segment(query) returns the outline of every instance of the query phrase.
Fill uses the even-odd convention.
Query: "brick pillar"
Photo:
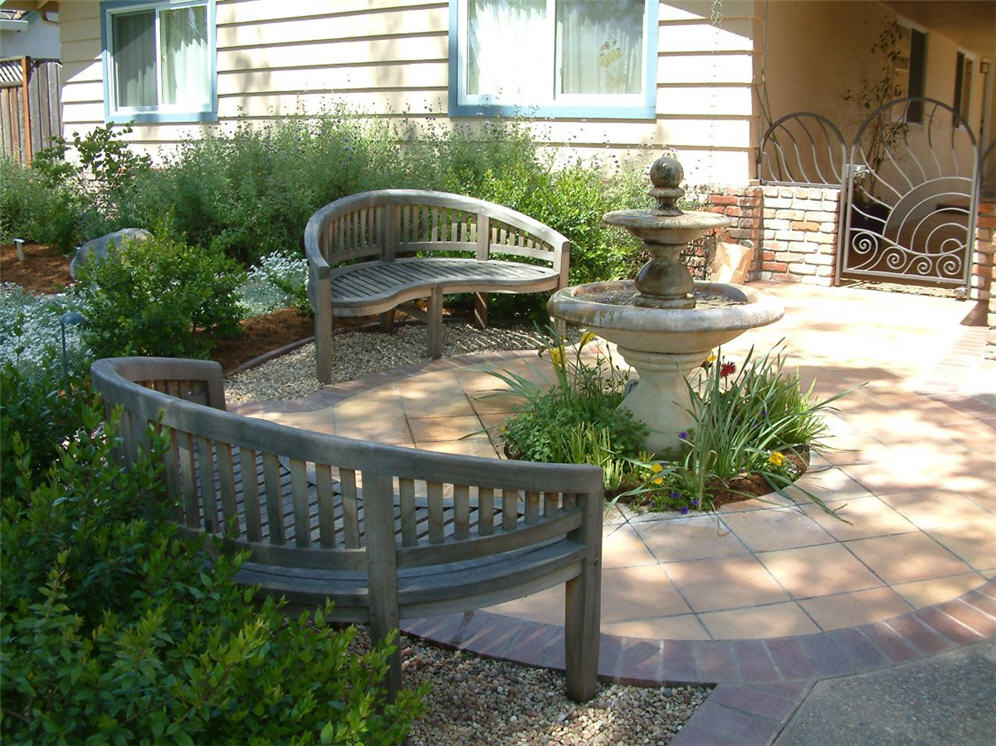
[[[761,187],[762,245],[760,279],[829,286],[833,283],[840,190],[832,187],[800,187],[768,185]]]

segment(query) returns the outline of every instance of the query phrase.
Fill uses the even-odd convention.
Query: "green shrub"
[[[132,132],[132,127],[108,124],[91,129],[84,137],[74,131],[71,141],[61,137],[55,137],[53,145],[38,152],[33,159],[32,168],[42,174],[49,183],[66,185],[76,193],[85,197],[87,206],[82,215],[83,221],[82,230],[84,239],[94,238],[122,227],[147,227],[152,223],[131,224],[136,182],[151,171],[151,158],[147,155],[134,153],[121,137]],[[71,147],[75,152],[75,160],[68,160],[65,156]],[[164,206],[159,205],[160,213]]]
[[[258,607],[252,602],[253,591],[233,581],[242,559],[208,555],[199,540],[178,538],[175,526],[160,519],[166,510],[155,458],[167,444],[150,430],[153,450],[126,471],[110,467],[116,430],[113,422],[99,428],[100,412],[90,407],[81,414],[86,427],[68,441],[41,477],[27,467],[20,434],[12,433],[14,460],[3,467],[17,472],[17,491],[3,490],[0,529],[4,537],[0,575],[4,590],[0,615],[0,678],[3,698],[2,729],[8,743],[278,743],[399,744],[421,709],[419,692],[404,691],[390,704],[381,686],[391,646],[381,645],[359,655],[351,647],[356,630],[337,631],[324,623],[324,610],[289,621],[272,600]],[[157,501],[161,510],[149,510],[149,499]]]
[[[508,419],[502,428],[503,439],[512,456],[525,460],[555,463],[590,463],[592,452],[604,455],[595,460],[613,472],[626,469],[622,464],[611,464],[612,460],[638,456],[647,427],[634,419],[632,411],[618,406],[623,397],[627,374],[616,366],[612,358],[599,353],[591,365],[582,361],[582,350],[594,337],[588,332],[570,353],[561,340],[555,338],[552,346],[547,350],[556,379],[555,385],[548,388],[508,371],[494,373],[526,402],[518,414]]]
[[[74,373],[66,375],[57,361],[55,355],[50,353],[40,364],[26,369],[17,367],[10,361],[4,362],[0,368],[0,486],[0,495],[15,495],[17,470],[12,467],[20,459],[24,466],[33,476],[42,473],[59,454],[63,442],[71,438],[84,426],[82,414],[91,399],[88,381],[81,375]],[[16,442],[19,453],[14,452]]]
[[[245,275],[244,270],[214,245],[207,248],[196,247],[160,234],[146,241],[126,240],[103,261],[87,260],[79,271],[79,296],[87,319],[83,327],[83,336],[95,358],[125,355],[201,356],[209,352],[218,336],[230,336],[239,332],[241,313],[236,293]]]
[[[86,201],[73,184],[60,181],[51,181],[42,173],[35,169],[26,168],[6,155],[0,155],[0,241],[10,242],[16,237],[27,241],[51,245],[63,251],[67,250],[78,244],[83,235],[85,207]]]

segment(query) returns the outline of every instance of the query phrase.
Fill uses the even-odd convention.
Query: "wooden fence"
[[[25,164],[30,164],[33,153],[51,144],[53,137],[62,135],[61,89],[62,85],[62,64],[57,60],[19,57],[0,60],[0,140],[3,152]]]

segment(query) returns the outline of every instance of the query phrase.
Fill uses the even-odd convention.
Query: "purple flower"
[[[692,506],[697,509],[700,505],[700,500],[696,498],[692,500]]]
[[[689,512],[689,508],[687,505],[683,505],[680,509],[680,513],[683,515],[687,514]]]
[[[680,493],[677,491],[672,491],[670,495],[672,499],[677,499],[680,497]]]
[[[678,436],[680,438],[678,439],[687,440],[689,436],[687,431],[681,431]]]

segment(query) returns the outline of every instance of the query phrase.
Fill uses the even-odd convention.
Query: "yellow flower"
[[[595,340],[595,336],[591,331],[586,331],[580,338],[579,346],[583,348],[585,346],[591,342]]]
[[[654,463],[651,467],[651,471],[656,475],[660,475],[652,478],[651,483],[657,485],[662,485],[664,481],[664,477],[659,473],[663,471],[663,466],[659,463]]]
[[[785,455],[778,451],[773,451],[770,455],[768,461],[771,464],[776,467],[782,466],[785,460]]]
[[[715,362],[717,358],[717,356],[713,354],[711,354],[705,359],[704,363],[709,364]]]
[[[550,355],[552,364],[556,367],[561,367],[564,363],[564,358],[565,352],[563,346],[550,349]]]

